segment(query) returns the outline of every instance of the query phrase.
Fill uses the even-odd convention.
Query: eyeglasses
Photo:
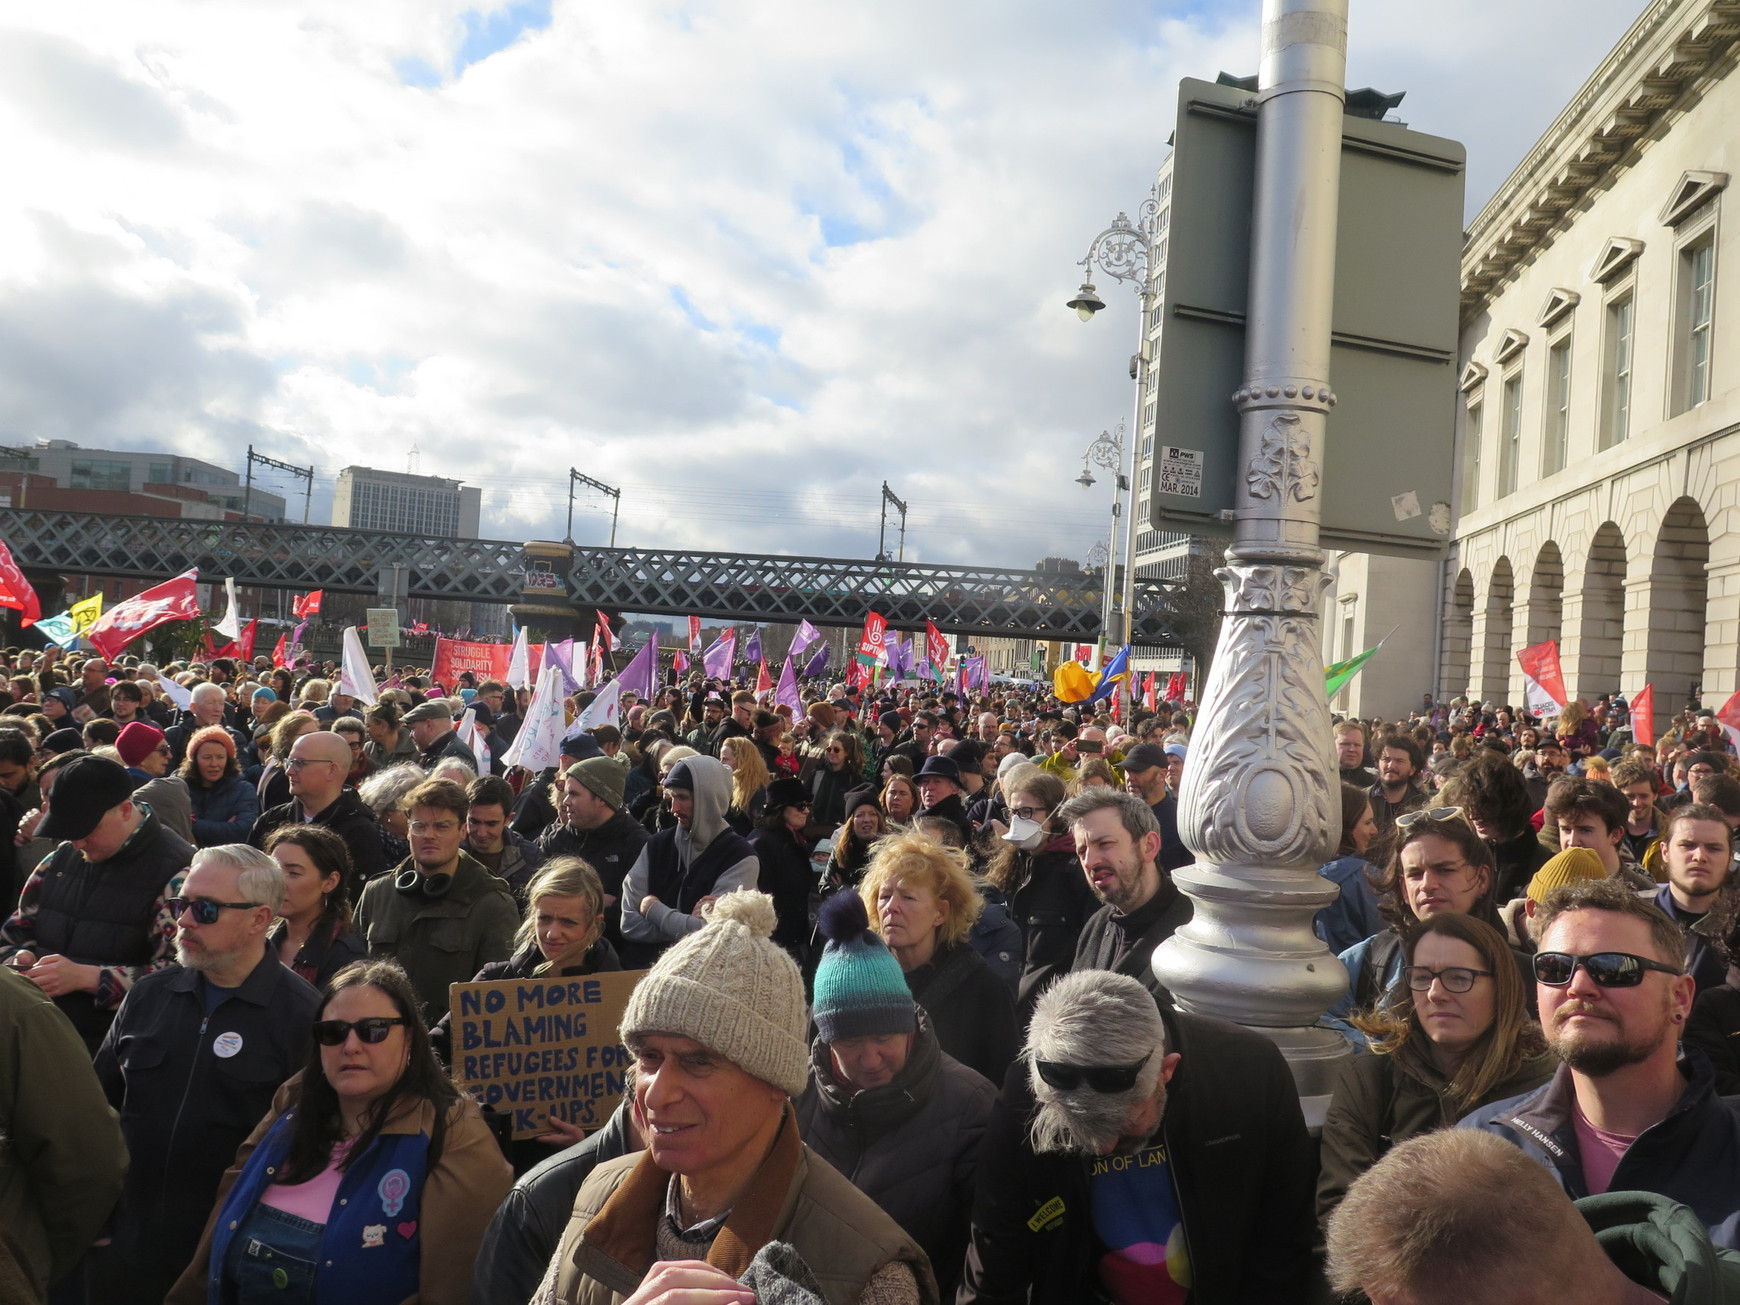
[[[1406,830],[1419,823],[1428,821],[1436,823],[1460,818],[1466,820],[1464,808],[1459,806],[1426,808],[1397,816],[1394,822],[1396,828]]]
[[[1421,966],[1407,966],[1403,972],[1410,990],[1416,992],[1428,992],[1436,979],[1447,992],[1459,994],[1471,991],[1476,977],[1491,977],[1492,971],[1450,966],[1440,971]]]
[[[1022,819],[1036,822],[1050,815],[1050,809],[1045,807],[1028,806],[1009,808],[1010,814]]]
[[[408,1025],[409,1021],[402,1017],[368,1017],[354,1022],[333,1019],[316,1022],[313,1027],[313,1039],[322,1046],[335,1047],[342,1045],[347,1039],[353,1029],[362,1043],[373,1045],[385,1042],[392,1027]]]
[[[1581,966],[1597,985],[1603,988],[1633,987],[1641,984],[1647,971],[1655,971],[1677,976],[1683,973],[1682,968],[1632,954],[1617,952],[1605,952],[1585,955],[1557,952],[1539,952],[1532,960],[1536,980],[1541,984],[1554,987],[1567,987],[1573,980],[1577,969]]]
[[[442,834],[451,833],[459,827],[458,822],[454,821],[445,821],[433,823],[414,821],[409,823],[409,831],[415,835],[422,835],[431,833]]]
[[[179,920],[184,912],[191,911],[194,924],[209,925],[216,923],[222,909],[251,909],[262,904],[249,902],[222,902],[209,899],[174,897],[166,900],[165,904],[174,919]]]
[[[1037,1060],[1033,1063],[1041,1079],[1049,1086],[1061,1091],[1075,1091],[1085,1084],[1089,1089],[1102,1094],[1115,1094],[1129,1091],[1136,1083],[1141,1071],[1152,1057],[1153,1051],[1133,1065],[1087,1067]]]
[[[300,771],[310,765],[319,764],[336,765],[337,763],[324,759],[319,759],[292,757],[285,764],[285,769],[291,771]]]

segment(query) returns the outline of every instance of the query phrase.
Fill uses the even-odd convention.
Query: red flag
[[[1728,736],[1731,743],[1740,738],[1740,691],[1728,699],[1716,714],[1716,718]]]
[[[595,641],[601,644],[604,651],[608,652],[613,650],[614,646],[612,631],[609,620],[602,612],[595,609],[596,625],[596,634]]]
[[[1184,673],[1176,672],[1169,675],[1164,697],[1170,702],[1182,702],[1185,696],[1186,686]]]
[[[274,668],[287,669],[289,665],[287,653],[287,647],[288,633],[281,633],[271,655]]]
[[[940,674],[949,657],[949,646],[946,638],[928,618],[926,624],[926,656],[932,667]]]
[[[771,690],[774,686],[766,660],[762,658],[755,692],[759,694],[765,691]]]
[[[887,622],[885,617],[873,610],[866,615],[857,655],[859,659],[870,664],[879,664],[882,659],[882,651]]]
[[[1648,684],[1635,695],[1630,705],[1630,715],[1633,738],[1636,743],[1651,746],[1656,743],[1654,720],[1653,684]]]
[[[691,656],[698,655],[703,649],[701,625],[701,617],[692,615],[687,618],[689,637],[689,652]]]
[[[323,590],[315,590],[301,597],[294,599],[292,604],[293,612],[298,618],[303,619],[320,612],[323,595]]]
[[[1093,645],[1085,644],[1077,645],[1074,656],[1074,660],[1085,665],[1090,661],[1094,650]]]
[[[1517,657],[1525,676],[1525,695],[1527,711],[1550,716],[1566,705],[1568,697],[1564,683],[1556,640],[1548,640],[1519,651]]]
[[[688,657],[680,648],[673,653],[673,673],[680,675],[686,671],[690,664]]]
[[[200,613],[196,590],[197,568],[111,607],[84,635],[105,658],[112,661],[131,642],[149,631],[169,622],[195,619]]]
[[[1156,688],[1157,672],[1151,672],[1147,675],[1143,701],[1145,709],[1151,711],[1156,710]]]
[[[258,618],[250,620],[242,630],[240,639],[233,645],[237,648],[241,659],[245,661],[252,661],[257,632]]]
[[[20,612],[20,627],[29,627],[41,618],[40,602],[37,595],[16,564],[8,547],[0,541],[0,608],[11,608]]]

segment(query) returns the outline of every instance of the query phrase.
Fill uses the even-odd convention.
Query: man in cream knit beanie
[[[726,1302],[746,1299],[739,1283],[773,1241],[793,1247],[802,1263],[785,1271],[832,1305],[928,1305],[939,1297],[925,1252],[869,1198],[801,1142],[791,1102],[807,1085],[806,1012],[802,979],[793,961],[771,938],[777,923],[772,897],[745,888],[717,898],[702,928],[675,943],[636,986],[622,1020],[621,1035],[635,1059],[634,1110],[648,1150],[605,1162],[587,1178],[533,1305],[568,1305],[687,1292],[686,1299]]]

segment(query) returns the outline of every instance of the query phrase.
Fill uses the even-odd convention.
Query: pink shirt
[[[1607,1192],[1617,1166],[1630,1147],[1637,1139],[1635,1135],[1627,1135],[1603,1130],[1590,1123],[1579,1109],[1574,1107],[1574,1127],[1579,1149],[1582,1170],[1589,1194],[1594,1195]]]
[[[339,1168],[353,1143],[349,1140],[336,1144],[328,1167],[307,1182],[295,1185],[270,1184],[261,1195],[261,1203],[323,1226],[328,1220],[343,1174]]]

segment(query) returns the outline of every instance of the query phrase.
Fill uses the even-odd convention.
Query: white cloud
[[[284,461],[314,461],[325,485],[350,462],[397,468],[415,446],[423,469],[485,485],[485,533],[561,537],[569,464],[624,489],[622,542],[863,556],[873,548],[881,480],[912,502],[907,556],[1024,565],[1049,552],[1080,557],[1103,527],[1105,499],[1071,484],[1083,445],[1128,412],[1135,309],[1127,290],[1088,328],[1063,308],[1087,242],[1118,209],[1137,207],[1164,152],[1179,77],[1255,68],[1255,3],[1166,10],[1126,3],[805,4],[767,0],[668,8],[555,2],[546,26],[537,0],[470,8],[460,0],[212,6],[158,0],[41,8],[0,50],[0,439],[180,448],[236,466],[248,441]],[[1612,0],[1452,5],[1356,5],[1350,82],[1409,91],[1402,115],[1418,128],[1468,141],[1474,191],[1493,188],[1631,18]],[[577,538],[603,539],[607,517],[582,501]]]

